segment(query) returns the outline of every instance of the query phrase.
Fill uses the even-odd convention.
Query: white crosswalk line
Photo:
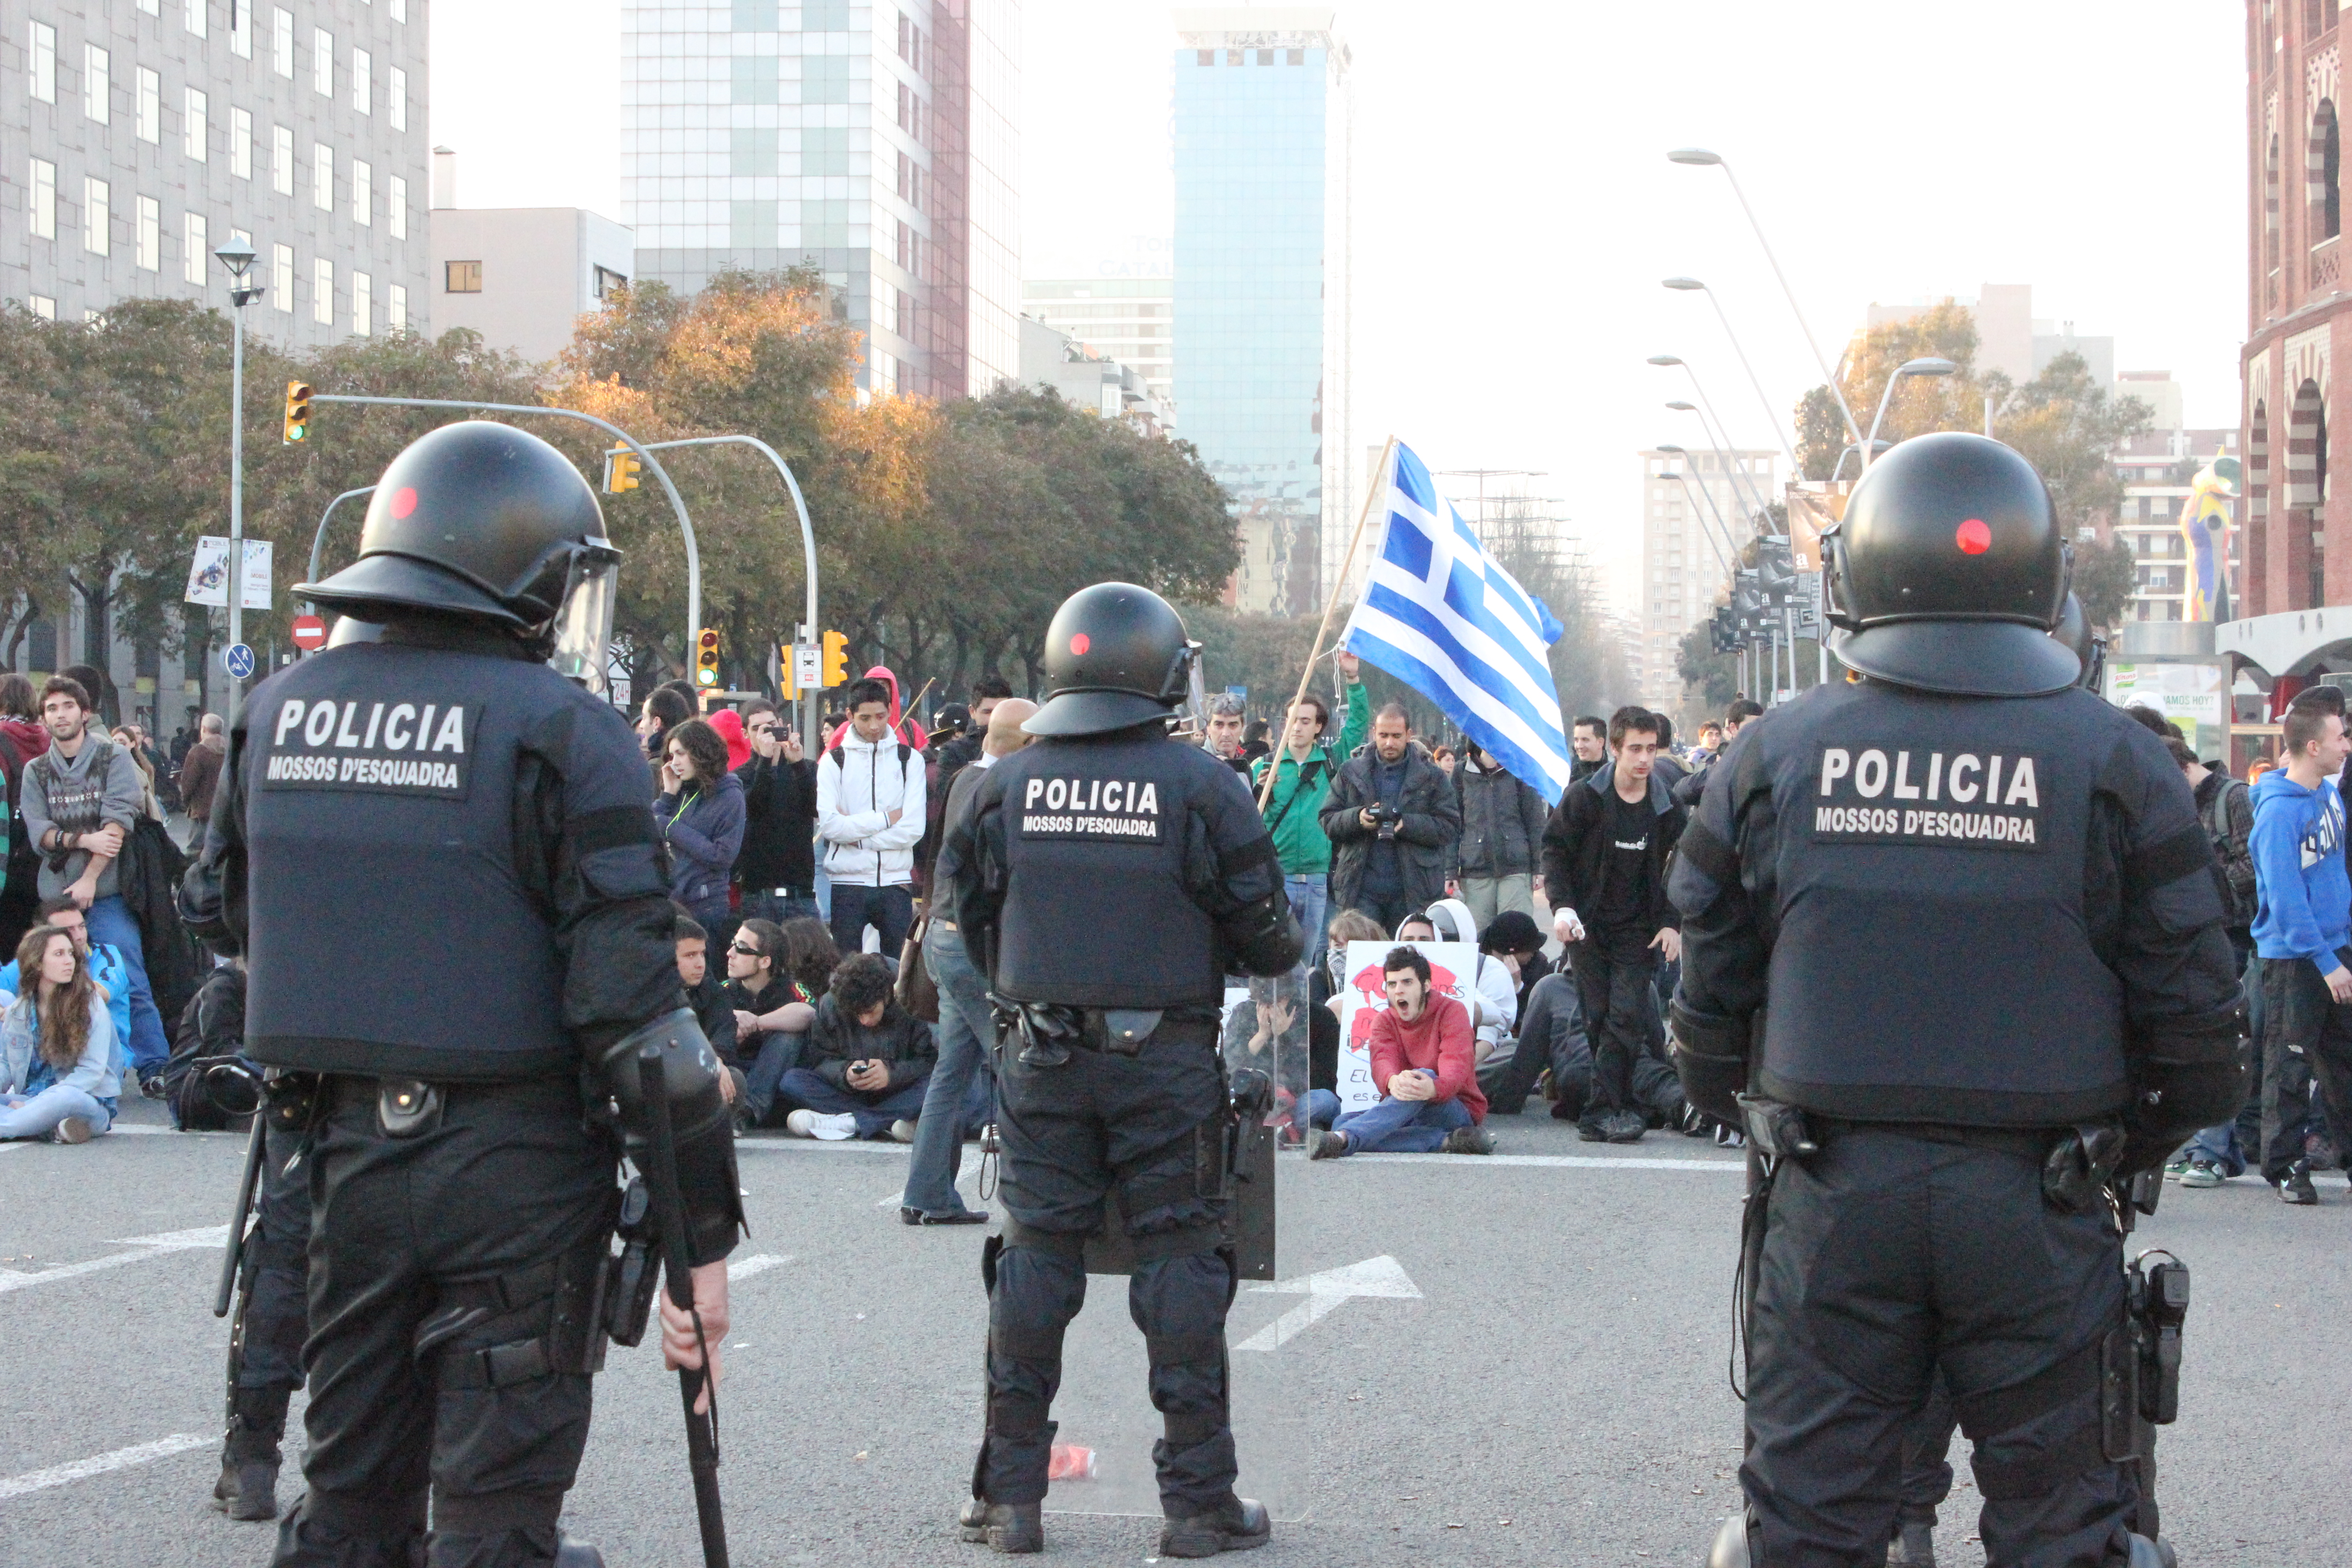
[[[751,1278],[793,1261],[793,1255],[767,1255],[763,1254],[729,1262],[728,1278],[730,1284]]]
[[[226,1226],[215,1226],[123,1239],[114,1244],[134,1247],[139,1250],[110,1255],[37,1271],[0,1269],[0,1293],[93,1273],[173,1252],[225,1247],[226,1244]]]
[[[194,1449],[209,1447],[220,1440],[215,1436],[190,1432],[0,1479],[0,1500],[64,1485],[111,1471],[139,1466]]]

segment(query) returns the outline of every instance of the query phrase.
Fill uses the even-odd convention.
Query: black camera
[[[1365,808],[1375,825],[1377,836],[1382,841],[1394,840],[1404,815],[1397,807],[1381,803],[1376,803]]]

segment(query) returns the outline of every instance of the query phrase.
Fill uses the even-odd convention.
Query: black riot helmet
[[[1165,718],[1187,696],[1195,649],[1176,610],[1153,591],[1126,583],[1103,583],[1080,590],[1059,606],[1047,630],[1044,658],[1048,700],[1023,726],[1026,732],[1043,737],[1103,733]]]
[[[475,419],[442,426],[409,445],[391,461],[374,489],[364,521],[358,561],[317,584],[299,584],[295,592],[322,605],[373,621],[402,618],[403,612],[427,611],[534,633],[555,620],[585,577],[608,579],[619,555],[609,545],[595,495],[571,461],[543,439],[510,426]]]
[[[2106,640],[2096,636],[2077,595],[2070,591],[2066,595],[2059,624],[2050,634],[2051,637],[2074,651],[2081,664],[2081,673],[2075,684],[2096,693],[2102,686]]]
[[[2033,696],[2061,691],[2076,683],[2082,664],[2049,634],[2059,622],[2072,565],[2047,488],[2032,466],[2012,449],[1984,437],[1950,431],[1916,437],[1895,446],[1856,483],[1840,523],[1822,536],[1828,617],[1842,632],[1832,647],[1841,660],[1867,676],[1925,690],[1969,696]]]

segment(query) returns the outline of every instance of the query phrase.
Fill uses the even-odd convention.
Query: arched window
[[[2252,409],[2248,434],[2246,464],[2248,507],[2242,575],[2237,600],[2242,615],[2260,615],[2269,612],[2268,593],[2265,574],[2270,531],[2270,442],[2266,403],[2258,400]]]
[[[2340,171],[2340,141],[2336,112],[2331,100],[2322,99],[2315,112],[2306,158],[2312,245],[2316,245],[2337,237],[2341,230]]]
[[[2267,271],[2274,272],[2280,265],[2280,166],[2278,137],[2274,134],[2269,140],[2265,153],[2263,176],[2264,224],[2264,241],[2263,264]],[[2268,302],[2275,307],[2276,301],[2274,291]]]
[[[2289,596],[2297,601],[2278,608],[2314,609],[2324,605],[2324,556],[2321,538],[2326,487],[2326,434],[2323,402],[2317,382],[2306,378],[2296,389],[2291,409],[2286,465],[2286,527],[2284,542],[2285,584]]]

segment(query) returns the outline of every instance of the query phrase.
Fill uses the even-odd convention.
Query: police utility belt
[[[1074,1048],[1135,1058],[1164,1025],[1179,1026],[1181,1033],[1200,1034],[1202,1044],[1213,1044],[1222,1019],[1216,1010],[1198,1007],[1161,1009],[1097,1009],[1055,1004],[1013,1001],[992,992],[988,995],[1002,1044],[1017,1036],[1022,1042],[1017,1060],[1028,1067],[1056,1067],[1067,1062]]]
[[[443,1390],[507,1386],[554,1374],[592,1375],[603,1369],[607,1342],[635,1348],[645,1337],[660,1277],[661,1244],[644,1176],[635,1174],[625,1189],[615,1189],[604,1221],[558,1258],[486,1279],[443,1282],[437,1309],[417,1329],[412,1351],[420,1364],[438,1357],[438,1384]],[[289,1125],[314,1125],[320,1116],[372,1102],[380,1132],[403,1141],[425,1135],[438,1126],[450,1096],[547,1093],[575,1097],[577,1088],[561,1079],[452,1084],[344,1075],[287,1074],[271,1079],[270,1113]],[[456,1350],[450,1342],[492,1327],[511,1319],[517,1337],[479,1349]]]
[[[2177,1420],[2183,1331],[2191,1292],[2189,1267],[2168,1252],[2152,1248],[2132,1260],[2127,1271],[2124,1320],[2109,1332],[2025,1384],[1974,1402],[1980,1406],[2009,1405],[2016,1409],[1963,1410],[1995,1431],[2083,1389],[2096,1386],[2101,1421],[2051,1454],[2003,1466],[1977,1465],[1979,1488],[1985,1496],[2031,1496],[2050,1474],[2100,1461],[2121,1463],[2150,1453],[2148,1428]],[[1866,1123],[1826,1117],[1757,1094],[1737,1096],[1750,1142],[1768,1161],[1804,1163],[1821,1152],[1821,1139],[1873,1126],[1926,1141],[1993,1149],[2039,1162],[2043,1201],[2064,1213],[2088,1214],[2112,1204],[2121,1228],[2128,1232],[2135,1213],[2154,1213],[2162,1172],[2151,1170],[2126,1183],[2116,1178],[2127,1135],[2119,1118],[2054,1130],[1989,1129],[1911,1123]],[[1759,1222],[1766,1205],[1753,1202],[1750,1214]]]

